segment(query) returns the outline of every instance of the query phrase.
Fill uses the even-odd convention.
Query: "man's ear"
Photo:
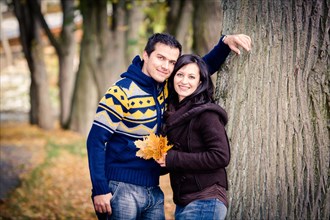
[[[146,51],[144,51],[143,54],[143,60],[147,60],[149,57]]]

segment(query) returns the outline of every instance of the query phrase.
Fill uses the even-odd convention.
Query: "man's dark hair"
[[[208,68],[205,62],[200,56],[192,54],[187,54],[180,56],[176,63],[173,71],[171,75],[168,80],[169,102],[175,105],[178,104],[178,95],[174,88],[174,77],[179,69],[188,64],[192,63],[196,63],[199,69],[200,79],[201,82],[197,88],[190,96],[185,98],[183,102],[190,100],[195,104],[200,104],[210,102],[214,102],[213,94],[214,90],[214,86],[211,79],[210,75],[208,72]]]
[[[165,33],[157,33],[155,34],[154,34],[150,37],[149,37],[148,41],[144,50],[147,52],[148,56],[155,50],[155,46],[157,43],[161,43],[170,47],[179,49],[179,54],[180,56],[182,51],[182,47],[181,45],[175,38],[175,37],[169,34]]]

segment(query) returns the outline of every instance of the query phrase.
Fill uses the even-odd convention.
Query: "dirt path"
[[[4,201],[8,194],[17,187],[19,186],[20,182],[20,176],[24,174],[27,171],[31,169],[32,165],[30,159],[33,153],[21,147],[13,146],[0,146],[0,172],[1,176],[0,181],[0,201]]]

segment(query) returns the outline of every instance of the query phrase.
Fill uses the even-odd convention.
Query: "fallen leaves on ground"
[[[6,200],[0,203],[0,219],[81,219],[83,220],[96,219],[90,196],[91,189],[85,143],[85,138],[78,134],[73,132],[56,129],[52,131],[45,131],[33,126],[26,124],[1,124],[0,147],[6,144],[20,147],[31,151],[32,155],[30,162],[35,164],[21,177],[22,181],[20,186],[14,190]],[[165,205],[166,219],[173,219],[174,206],[172,200],[172,194],[167,174],[161,178],[161,186],[165,195]]]

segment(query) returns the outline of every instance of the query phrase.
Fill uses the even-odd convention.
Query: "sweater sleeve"
[[[89,167],[93,190],[93,195],[100,195],[109,193],[108,181],[105,175],[105,169],[106,143],[110,141],[112,135],[116,130],[119,124],[122,119],[124,112],[126,108],[127,98],[123,91],[117,86],[112,86],[104,96],[99,103],[94,120],[93,124],[90,130],[87,140],[87,147]]]
[[[209,72],[211,75],[218,71],[221,66],[224,62],[229,54],[231,50],[222,40],[225,35],[223,35],[220,39],[218,43],[210,52],[203,56],[203,60],[204,60],[208,67]]]
[[[192,135],[199,135],[201,140],[203,140],[203,143],[201,143],[205,149],[203,152],[184,152],[175,150],[171,150],[167,152],[166,161],[166,166],[169,170],[203,172],[215,169],[222,168],[226,167],[229,163],[230,159],[230,153],[229,144],[226,133],[225,128],[219,119],[219,117],[216,113],[210,112],[205,112],[198,119],[200,132]]]

